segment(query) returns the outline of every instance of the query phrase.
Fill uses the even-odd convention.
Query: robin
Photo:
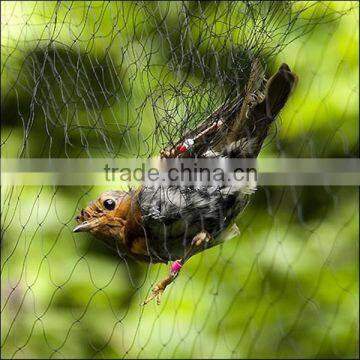
[[[144,301],[144,305],[156,297],[159,304],[161,296],[167,286],[174,281],[187,260],[197,253],[221,243],[227,238],[239,232],[233,220],[242,212],[248,203],[250,195],[255,189],[248,186],[188,186],[172,185],[159,187],[142,185],[138,189],[126,191],[110,191],[102,193],[99,198],[89,204],[76,218],[78,225],[74,228],[73,232],[88,232],[117,250],[121,254],[130,256],[137,260],[152,263],[171,263],[169,274],[152,289],[152,294]],[[297,77],[286,64],[282,64],[277,72],[266,82],[263,77],[263,71],[259,61],[254,60],[248,82],[241,95],[227,102],[196,128],[183,136],[178,142],[159,152],[161,158],[190,158],[194,157],[215,158],[256,158],[268,133],[269,128],[280,111],[284,106],[297,81]]]

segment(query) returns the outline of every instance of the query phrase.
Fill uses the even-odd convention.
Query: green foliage
[[[358,189],[306,187],[259,189],[245,213],[238,220],[241,236],[193,257],[174,284],[165,292],[161,306],[152,303],[144,307],[140,306],[154,283],[168,271],[166,266],[141,264],[122,259],[89,236],[73,234],[74,217],[80,206],[95,198],[104,188],[2,187],[2,352],[4,358],[57,357],[204,358],[208,357],[275,358],[352,358],[358,356]],[[203,2],[180,3],[94,2],[2,2],[2,157],[94,157],[152,154],[178,134],[184,116],[191,116],[194,124],[211,112],[224,98],[233,85],[245,79],[249,66],[249,52],[257,43],[262,51],[257,54],[268,61],[268,75],[283,61],[299,75],[299,84],[277,124],[277,129],[266,144],[261,156],[306,157],[349,157],[358,155],[358,6],[338,18],[334,16],[313,29],[307,20],[324,13],[324,5],[339,14],[350,5],[337,2],[311,5],[304,14],[303,28],[287,28],[291,18],[279,16],[289,7],[292,14],[306,3],[258,2],[227,3]],[[247,6],[253,6],[252,28],[240,28]],[[266,18],[269,40],[256,37],[256,29],[263,29],[262,18]],[[185,24],[187,10],[194,14],[190,24]],[[294,35],[285,41],[282,34],[290,32]],[[272,34],[275,22],[281,31]],[[269,6],[276,10],[269,17]]]

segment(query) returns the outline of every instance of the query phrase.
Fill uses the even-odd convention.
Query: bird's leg
[[[191,244],[191,247],[197,247],[204,244],[205,242],[209,242],[211,238],[211,236],[207,231],[203,230],[193,237]]]
[[[155,285],[150,296],[144,301],[143,305],[145,305],[155,298],[155,296],[157,300],[157,304],[160,304],[161,300],[161,297],[165,289],[168,285],[174,281],[183,265],[182,259],[181,259],[174,261],[171,265],[170,271],[167,277],[165,278]]]
[[[207,242],[212,238],[209,233],[205,231],[201,231],[201,232],[194,236],[194,237],[189,248],[186,252],[183,258],[179,259],[175,261],[171,264],[170,271],[167,277],[156,284],[152,291],[151,295],[144,301],[143,305],[145,305],[155,298],[157,299],[157,304],[160,304],[162,295],[166,287],[175,280],[184,264],[194,253],[194,251],[198,247]]]

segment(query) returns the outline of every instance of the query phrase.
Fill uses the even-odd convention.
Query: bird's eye
[[[108,210],[113,210],[115,207],[115,201],[112,199],[106,199],[103,203],[104,207]]]

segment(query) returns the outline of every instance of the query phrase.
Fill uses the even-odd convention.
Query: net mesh
[[[174,284],[166,290],[161,305],[140,306],[153,284],[168,271],[165,265],[147,265],[122,258],[91,237],[73,235],[74,217],[81,208],[107,187],[33,186],[1,186],[1,277],[2,354],[4,358],[53,357],[103,358],[234,357],[250,358],[263,357],[358,357],[358,189],[351,187],[260,187],[245,212],[237,221],[242,236],[193,257]],[[299,84],[264,146],[261,156],[286,157],[358,157],[358,4],[336,2],[66,2],[1,2],[1,19],[1,139],[2,158],[89,158],[149,156],[177,140],[211,114],[231,94],[240,92],[246,84],[253,59],[259,58],[265,66],[267,78],[284,61],[299,75]]]

